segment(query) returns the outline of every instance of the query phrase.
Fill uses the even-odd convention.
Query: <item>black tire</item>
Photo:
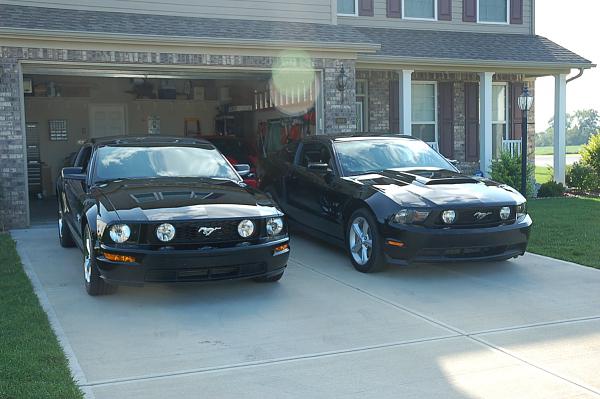
[[[90,296],[96,296],[112,294],[117,291],[117,286],[112,285],[107,283],[101,278],[100,273],[95,263],[95,259],[93,245],[91,229],[87,225],[84,230],[83,245],[83,261],[84,283],[86,291]],[[86,261],[89,261],[89,272],[86,268]]]
[[[379,234],[377,227],[377,222],[369,210],[361,208],[352,213],[347,222],[345,236],[346,249],[350,259],[355,269],[363,273],[373,273],[383,270],[386,266],[385,258],[382,246],[382,239]],[[367,235],[358,239],[353,226],[356,222],[360,226],[364,226],[365,221],[368,226]],[[364,248],[366,251],[367,256],[362,256]],[[371,245],[368,245],[369,241]]]
[[[271,276],[267,277],[259,277],[254,279],[255,282],[262,283],[272,283],[277,282],[283,277],[284,273],[284,271],[282,271],[282,272],[276,275]]]
[[[75,243],[69,228],[64,220],[62,209],[60,202],[60,198],[59,196],[58,211],[58,233],[60,245],[65,248],[75,247]]]

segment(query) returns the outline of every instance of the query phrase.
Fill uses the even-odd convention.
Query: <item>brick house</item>
[[[89,0],[0,0],[0,205],[6,227],[28,226],[34,218],[29,212],[41,197],[52,197],[52,188],[64,159],[86,139],[115,134],[209,135],[226,132],[252,138],[265,129],[277,133],[298,122],[308,135],[358,131],[399,132],[420,137],[449,158],[458,160],[464,172],[488,171],[491,160],[503,150],[515,151],[520,146],[522,115],[515,102],[525,85],[533,92],[536,77],[554,76],[556,80],[555,174],[558,181],[565,181],[565,129],[567,77],[573,68],[583,70],[595,66],[591,62],[535,34],[534,0],[231,0],[181,1],[176,4],[128,0],[101,2]],[[530,133],[534,133],[534,114],[530,112]],[[53,202],[44,202],[44,208],[53,209]],[[312,120],[307,127],[301,120]]]

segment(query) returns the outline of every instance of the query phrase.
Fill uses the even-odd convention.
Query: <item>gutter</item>
[[[209,47],[231,47],[261,49],[293,49],[347,51],[366,53],[376,53],[382,46],[374,43],[317,41],[275,40],[232,38],[197,37],[185,36],[170,36],[95,32],[12,28],[0,27],[0,37],[25,40],[30,39],[48,41],[65,41],[81,43],[88,43],[99,42],[105,44],[110,43],[136,45],[142,44],[161,45],[174,45],[194,47],[202,46]]]
[[[583,75],[584,71],[584,68],[579,68],[579,73],[577,75],[570,78],[566,80],[566,82],[567,84],[579,78]]]

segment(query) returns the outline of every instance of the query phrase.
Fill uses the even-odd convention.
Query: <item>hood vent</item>
[[[143,193],[135,194],[130,194],[130,196],[135,202],[140,204],[163,200],[169,200],[178,199],[182,200],[197,199],[205,200],[206,199],[214,198],[215,194],[212,192],[205,192],[183,191],[164,191],[162,192]]]

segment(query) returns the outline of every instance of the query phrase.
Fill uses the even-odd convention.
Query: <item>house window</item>
[[[477,6],[478,20],[479,22],[494,23],[508,23],[509,13],[509,0],[478,0],[478,8]]]
[[[403,18],[410,19],[424,19],[431,20],[436,18],[437,6],[437,0],[403,0]]]
[[[412,135],[429,143],[437,143],[437,84],[434,82],[413,82],[412,87]]]
[[[347,16],[354,16],[358,15],[358,0],[338,0],[337,3],[337,13],[338,15]]]
[[[366,80],[356,80],[356,112],[357,132],[368,132],[368,85]]]
[[[502,150],[503,141],[508,138],[508,108],[507,103],[508,99],[507,94],[507,83],[494,83],[492,87],[492,150],[494,158],[498,158]]]

